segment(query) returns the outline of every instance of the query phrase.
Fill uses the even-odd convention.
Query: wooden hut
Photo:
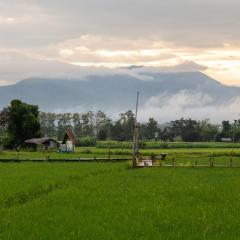
[[[51,138],[31,138],[33,139],[26,140],[25,143],[30,144],[36,147],[37,148],[38,148],[46,150],[53,149],[58,149],[60,145],[61,144],[57,141]]]
[[[77,143],[77,140],[74,134],[70,128],[68,129],[67,129],[64,135],[64,136],[60,150],[62,152],[75,152],[75,147]]]

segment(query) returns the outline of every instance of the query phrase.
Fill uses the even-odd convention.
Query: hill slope
[[[134,107],[136,92],[138,89],[141,93],[141,104],[146,103],[150,98],[164,94],[164,98],[167,98],[182,91],[196,93],[200,92],[211,96],[211,101],[215,104],[222,103],[240,95],[240,88],[236,87],[230,87],[223,85],[217,81],[199,72],[171,73],[158,73],[141,73],[142,76],[147,77],[148,80],[141,80],[139,76],[134,76],[121,74],[101,76],[90,76],[84,79],[75,80],[53,79],[43,79],[37,78],[24,80],[19,82],[14,85],[0,87],[0,108],[6,106],[12,99],[17,98],[27,102],[39,105],[41,110],[46,111],[66,110],[70,111],[79,110],[96,110],[100,109],[109,112],[116,112],[128,110]]]

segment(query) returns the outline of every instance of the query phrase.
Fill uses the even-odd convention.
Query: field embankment
[[[102,162],[115,161],[129,161],[132,156],[132,150],[128,148],[110,148],[82,147],[78,147],[75,153],[70,153],[44,152],[28,152],[20,151],[22,152],[6,151],[0,152],[0,161],[13,161],[17,162],[26,161],[47,161],[51,162],[58,161],[64,161],[68,162],[75,161],[98,161]],[[215,165],[219,164],[225,166],[230,166],[230,164],[235,167],[240,167],[240,148],[179,148],[173,149],[170,148],[166,149],[140,149],[140,154],[141,158],[145,159],[153,157],[160,159],[160,153],[167,153],[167,158],[163,163],[167,164],[171,164],[173,160],[177,163],[175,164],[181,166],[194,165],[207,165],[213,160]]]

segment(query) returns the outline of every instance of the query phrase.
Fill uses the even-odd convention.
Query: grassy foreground
[[[55,164],[45,163],[39,164],[33,163],[13,164],[0,164],[0,240],[55,239],[143,239],[185,239],[239,239],[240,233],[239,223],[240,195],[239,187],[240,179],[240,169],[220,169],[216,168],[194,169],[177,168],[173,169],[161,168],[132,170],[128,168],[127,163],[67,163]]]

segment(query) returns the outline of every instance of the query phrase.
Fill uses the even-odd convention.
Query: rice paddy
[[[168,165],[175,159],[177,166],[189,166],[189,168],[147,168],[134,170],[130,168],[131,149],[125,148],[92,148],[81,147],[73,154],[61,154],[53,152],[19,152],[5,151],[0,153],[0,159],[15,159],[36,160],[50,158],[50,160],[39,163],[26,161],[22,163],[8,162],[0,163],[0,240],[57,239],[154,239],[239,239],[240,205],[240,193],[239,189],[240,179],[240,168],[230,168],[231,161],[233,167],[240,167],[240,150],[236,148],[198,148],[154,149],[141,149],[141,156],[147,158],[153,154],[159,157],[162,152],[169,154],[163,164]],[[106,161],[93,162],[65,162],[51,163],[51,158],[66,159],[85,158],[106,158]],[[227,168],[197,168],[196,165],[209,164],[209,159],[214,159],[214,165],[221,165]],[[109,152],[111,157],[116,157],[123,160],[118,162],[108,162]]]
[[[6,163],[0,165],[0,239],[99,239],[237,239],[240,233],[239,224],[240,194],[239,190],[240,174],[239,169],[221,168],[175,168],[151,168],[132,170],[127,163],[60,163],[56,164],[44,163],[26,163],[22,164]]]

